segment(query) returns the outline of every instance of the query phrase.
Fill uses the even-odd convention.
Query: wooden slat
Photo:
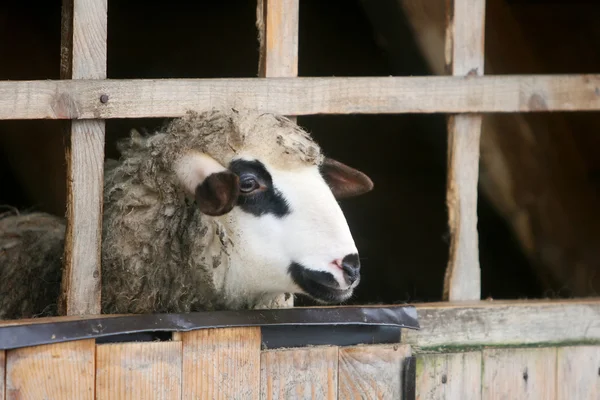
[[[235,398],[252,399],[259,399],[261,331],[259,327],[241,328],[205,329],[175,335],[174,339],[183,341],[183,399],[231,399]]]
[[[6,352],[4,351],[0,351],[0,400],[5,400],[5,392],[6,384],[5,386],[6,370]]]
[[[31,347],[7,351],[6,359],[6,400],[12,400],[40,399],[89,400],[94,399],[95,340],[83,340],[63,343]]]
[[[60,304],[60,313],[69,315],[100,314],[100,285],[101,279],[100,256],[101,236],[104,148],[105,126],[104,121],[75,121],[66,123],[67,197],[67,228],[65,240],[64,267]],[[107,0],[63,0],[61,59],[61,79],[106,79],[107,40]],[[65,98],[66,103],[58,106],[77,106]]]
[[[96,376],[96,399],[148,399],[181,399],[182,349],[182,343],[177,341],[169,342],[138,342],[97,345]]]
[[[332,400],[338,398],[338,347],[314,347],[288,350],[273,350],[263,351],[261,357],[261,399],[265,400],[278,399],[325,399]]]
[[[487,301],[468,303],[432,303],[416,305],[421,330],[403,330],[402,341],[414,346],[413,350],[435,349],[444,346],[520,345],[530,345],[548,343],[562,343],[562,344],[600,342],[600,321],[597,317],[600,313],[600,301],[595,300],[545,301]]]
[[[298,73],[298,42],[299,20],[299,0],[257,0],[257,27],[259,31],[260,52],[259,63],[259,77],[295,77]]]
[[[425,400],[439,400],[448,399],[475,400],[482,399],[481,390],[481,375],[482,355],[480,351],[473,352],[421,355],[417,357],[416,394],[416,399]]]
[[[482,397],[487,400],[506,399],[516,400],[527,399],[552,400],[556,399],[556,348],[536,348],[532,349],[492,349],[483,351],[483,366]]]
[[[478,300],[481,295],[481,283],[478,246],[477,213],[477,189],[479,166],[479,150],[482,120],[482,115],[451,115],[448,120],[448,154],[447,201],[450,236],[450,250],[444,285],[443,296],[444,300]],[[482,76],[484,69],[485,0],[447,0],[448,11],[446,38],[446,62],[453,76]]]
[[[57,119],[175,117],[185,114],[186,110],[216,107],[232,107],[256,109],[286,115],[412,113],[512,112],[600,110],[600,75],[503,75],[466,78],[446,76],[410,77],[349,77],[318,78],[313,77],[281,78],[183,79],[142,80],[0,81],[0,120],[13,119]],[[99,101],[103,93],[109,97],[106,103]]]
[[[411,355],[411,348],[407,345],[372,345],[368,346],[356,346],[339,348],[339,373],[338,399],[402,399],[402,369],[404,359]]]
[[[600,399],[600,346],[574,346],[572,347],[559,347],[557,358],[557,383],[558,389],[557,400],[568,400],[572,399],[587,400]]]

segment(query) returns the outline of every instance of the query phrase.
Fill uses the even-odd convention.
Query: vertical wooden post
[[[105,125],[103,120],[79,120],[66,123],[67,201],[67,223],[61,296],[59,307],[60,314],[100,314],[101,277],[100,258],[102,214],[103,178]],[[61,79],[106,79],[107,42],[107,0],[63,0],[62,21],[61,66]],[[62,97],[66,108],[73,103]],[[106,97],[101,100],[99,95],[98,103],[109,101]],[[76,115],[77,110],[66,110],[72,115]]]
[[[299,0],[257,0],[257,19],[256,23],[258,31],[260,48],[259,53],[259,77],[298,77],[298,43],[299,21]],[[287,299],[282,299],[279,303],[284,307],[293,307],[293,296],[288,296]],[[288,117],[295,121],[295,117]]]
[[[478,246],[477,213],[477,194],[479,163],[479,149],[482,119],[482,115],[463,114],[450,116],[448,120],[448,157],[447,200],[450,235],[450,250],[444,285],[444,300],[454,301],[465,300],[479,300],[481,296],[481,285]],[[469,77],[483,75],[484,69],[484,46],[485,0],[446,0],[447,12],[446,53],[447,69],[455,76]]]
[[[259,77],[296,77],[298,73],[298,42],[299,20],[299,0],[258,0],[257,13],[257,26],[259,33],[260,50],[259,61]]]

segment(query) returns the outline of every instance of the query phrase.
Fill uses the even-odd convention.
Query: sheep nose
[[[358,254],[350,254],[345,256],[342,260],[341,265],[342,270],[343,270],[350,285],[354,283],[358,279],[360,275],[360,262]]]

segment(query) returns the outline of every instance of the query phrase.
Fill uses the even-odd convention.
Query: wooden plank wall
[[[0,399],[19,400],[47,398],[56,399],[227,399],[231,398],[248,399],[401,399],[407,384],[415,384],[415,398],[423,400],[462,399],[469,400],[490,399],[597,400],[600,395],[600,345],[518,348],[493,348],[450,353],[417,353],[415,382],[403,382],[405,359],[413,354],[410,346],[397,344],[352,346],[348,347],[324,346],[290,349],[261,350],[258,328],[227,328],[202,330],[186,333],[175,340],[163,342],[133,342],[96,345],[92,339],[11,350],[6,352],[5,362],[0,358],[0,393]]]
[[[566,346],[564,347],[517,348],[499,348],[461,353],[423,354],[417,356],[416,399],[440,400],[444,399],[489,400],[509,399],[514,400],[564,400],[568,399],[591,400],[600,398],[600,346]]]
[[[65,241],[64,266],[59,312],[64,315],[100,314],[101,278],[101,242],[104,159],[105,122],[100,120],[65,121],[66,135],[67,186],[67,225]],[[61,59],[61,79],[106,79],[107,41],[107,0],[63,0]],[[55,107],[59,109],[70,109],[78,107],[69,96],[59,95]],[[73,112],[62,110],[67,113]]]
[[[443,298],[450,301],[471,300],[479,300],[481,295],[481,284],[478,245],[477,214],[477,189],[479,166],[479,153],[482,118],[481,114],[461,114],[448,116],[448,158],[447,201],[450,237],[450,254],[444,283]],[[452,75],[466,77],[484,75],[485,0],[447,0],[446,63]]]
[[[402,398],[404,359],[411,355],[410,346],[397,344],[353,346],[349,347],[323,346],[289,349],[261,350],[260,327],[240,328],[203,329],[176,335],[172,341],[95,344],[93,339],[9,350],[6,355],[6,375],[0,374],[0,388],[6,383],[6,400],[51,399],[224,399],[397,399]],[[0,358],[0,370],[5,366]],[[0,390],[0,400],[5,391]]]

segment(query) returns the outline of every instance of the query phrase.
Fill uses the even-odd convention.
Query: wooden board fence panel
[[[462,78],[449,76],[413,77],[373,77],[328,78],[312,77],[285,78],[179,79],[24,81],[0,81],[0,120],[29,119],[90,119],[165,117],[176,117],[185,114],[186,110],[216,107],[234,107],[256,109],[285,115],[423,113],[570,111],[600,110],[600,75],[504,75]],[[104,94],[108,99],[105,104],[100,100]]]
[[[477,219],[477,195],[479,164],[479,150],[482,120],[482,115],[451,115],[448,120],[448,180],[447,198],[450,238],[450,254],[444,283],[443,298],[450,301],[465,300],[478,300],[481,295],[481,278],[479,261]],[[484,70],[485,1],[477,0],[447,0],[446,62],[453,76],[481,76]]]
[[[259,327],[240,328],[204,329],[179,334],[183,345],[183,399],[231,399],[235,398],[252,399],[259,399],[261,348],[261,332]]]
[[[169,342],[137,342],[98,345],[96,351],[97,356],[96,367],[96,400],[125,399],[142,399],[146,400],[159,399],[170,400],[181,399],[182,369],[182,342],[176,341]]]
[[[69,342],[16,349],[7,351],[6,358],[6,400],[36,400],[40,399],[67,400],[93,400],[95,396],[95,340],[82,340]]]
[[[451,400],[455,399],[468,400],[482,400],[481,388],[482,366],[482,355],[480,351],[472,352],[440,354],[429,354],[417,356],[416,379],[416,400]]]
[[[557,348],[508,349],[488,349],[483,351],[483,375],[482,390],[484,399],[495,400],[505,399],[518,400],[552,400],[556,399],[556,381],[557,377],[556,366]]]
[[[557,400],[568,400],[572,399],[587,400],[600,399],[600,346],[575,346],[571,347],[562,347],[558,348],[557,363],[557,388],[558,386]]]
[[[313,347],[288,350],[263,351],[261,355],[261,399],[265,400],[280,399],[325,399],[330,400],[337,399],[338,393],[338,347]]]
[[[93,120],[67,122],[65,126],[66,132],[67,190],[67,230],[65,238],[64,269],[59,307],[60,313],[69,315],[100,314],[101,277],[100,256],[102,217],[104,147],[105,125],[104,121]],[[61,59],[61,79],[106,79],[107,42],[107,0],[63,0]],[[76,107],[69,98],[58,95],[56,107]]]
[[[360,346],[344,347],[339,349],[338,377],[339,381],[338,390],[338,399],[402,399],[402,384],[403,360],[411,355],[410,345],[372,345],[370,346]]]

